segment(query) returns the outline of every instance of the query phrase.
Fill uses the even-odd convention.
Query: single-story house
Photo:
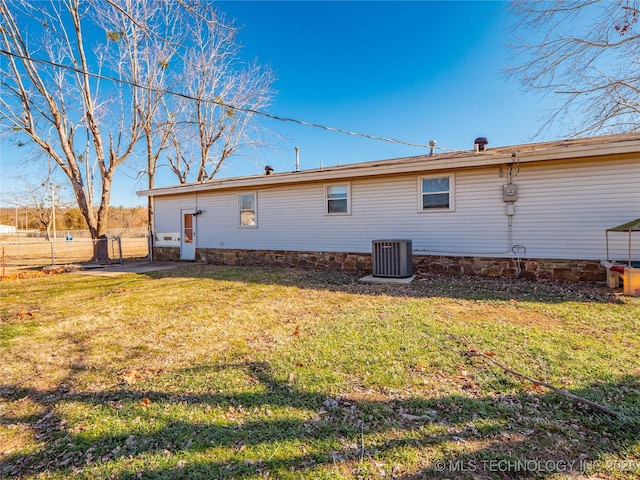
[[[414,272],[445,272],[480,275],[592,281],[605,281],[605,271],[600,264],[607,252],[605,232],[609,228],[640,217],[640,135],[631,134],[493,148],[486,148],[482,138],[469,150],[279,173],[267,169],[264,175],[219,179],[140,191],[138,195],[152,197],[154,212],[154,260],[179,259],[234,265],[274,265],[371,271],[372,249],[378,240],[396,239],[410,241],[402,243],[403,248],[409,248]],[[609,260],[626,259],[628,248],[626,238],[609,238]],[[635,261],[640,260],[640,243],[636,243],[632,253]]]

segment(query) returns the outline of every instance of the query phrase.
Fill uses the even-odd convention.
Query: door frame
[[[184,260],[195,261],[195,251],[197,246],[196,223],[195,209],[180,209],[180,259]],[[191,216],[191,237],[192,241],[188,243],[185,233],[185,216]]]

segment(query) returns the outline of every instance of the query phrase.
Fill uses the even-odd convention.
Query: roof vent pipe
[[[429,156],[433,156],[434,155],[434,151],[436,144],[436,140],[431,140],[429,143],[430,150],[429,155]]]
[[[296,146],[295,149],[296,154],[295,167],[295,171],[298,172],[300,171],[299,154],[300,147]]]
[[[474,142],[475,152],[481,152],[485,151],[488,141],[486,137],[477,137]]]

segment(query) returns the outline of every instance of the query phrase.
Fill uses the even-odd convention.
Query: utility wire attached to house
[[[137,88],[144,89],[158,93],[180,97],[192,101],[207,102],[236,111],[253,114],[278,121],[293,123],[304,126],[316,128],[343,134],[415,147],[428,149],[433,147],[423,144],[410,142],[398,139],[378,136],[355,132],[339,128],[322,125],[292,118],[279,116],[255,109],[231,105],[214,99],[205,99],[178,92],[146,85],[142,85],[129,81],[105,75],[85,71],[76,67],[66,65],[43,59],[34,58],[0,49],[1,54],[24,60],[40,63],[99,79],[122,84]],[[450,149],[439,147],[434,147],[440,150],[453,151],[460,151],[455,149]]]

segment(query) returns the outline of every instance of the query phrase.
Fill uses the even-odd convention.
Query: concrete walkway
[[[117,265],[108,265],[102,266],[98,265],[94,266],[83,266],[81,270],[76,270],[73,272],[84,275],[105,276],[116,276],[133,273],[142,274],[150,272],[170,269],[185,265],[185,263],[173,262],[144,262],[142,263],[136,263]]]

